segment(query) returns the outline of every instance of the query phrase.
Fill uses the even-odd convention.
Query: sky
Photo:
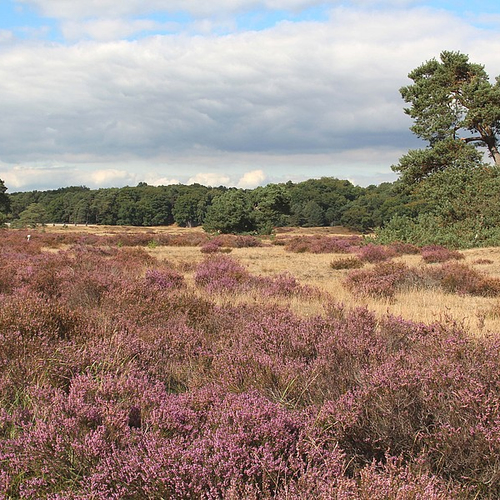
[[[483,64],[492,79],[500,74],[500,2],[496,0],[467,1],[355,0],[75,0],[0,0],[0,176],[10,192],[53,189],[84,184],[92,189],[147,183],[151,185],[186,184],[222,185],[253,189],[258,185],[333,176],[363,186],[397,179],[391,168],[410,149],[423,146],[410,131],[411,122],[398,89],[411,83],[407,76],[411,70],[445,50],[465,52],[472,62]]]

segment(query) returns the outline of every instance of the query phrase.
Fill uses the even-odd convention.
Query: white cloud
[[[134,20],[129,20],[117,18],[106,18],[82,22],[74,21],[67,21],[62,23],[61,29],[64,36],[67,40],[78,40],[82,38],[87,38],[99,41],[111,41],[130,37],[132,35],[142,32],[148,32],[161,30],[164,31],[169,31],[176,28],[176,23],[159,23],[153,20],[144,19]]]
[[[205,0],[128,0],[124,1],[108,0],[18,0],[19,2],[37,7],[43,14],[50,17],[72,19],[126,16],[155,12],[187,12],[193,15],[201,17],[222,12],[238,12],[258,9],[281,10],[288,10],[295,11],[309,7],[318,5],[339,3],[334,1],[326,2],[319,0],[213,0],[209,3]]]
[[[12,31],[8,30],[0,29],[0,43],[4,43],[13,41],[14,39],[14,35]]]
[[[92,184],[96,185],[107,186],[112,186],[118,184],[123,184],[129,180],[135,179],[136,176],[131,176],[130,173],[124,170],[110,169],[104,170],[98,170],[94,171],[89,174],[89,178]]]
[[[84,170],[74,167],[52,167],[44,165],[34,165],[36,166],[22,165],[10,166],[3,164],[0,167],[0,177],[4,182],[10,192],[38,189],[42,190],[68,186],[85,185],[92,188],[111,187],[137,184],[139,176],[135,173],[125,170],[111,169],[100,169],[92,171]]]
[[[145,182],[150,185],[155,186],[165,186],[170,185],[181,184],[181,182],[177,179],[170,178],[164,177],[158,177],[154,175],[148,174],[147,174],[144,179]]]
[[[199,173],[190,178],[187,182],[188,185],[197,183],[202,185],[209,186],[213,186],[228,185],[230,182],[230,178],[228,175],[210,172],[204,173]]]
[[[248,189],[252,189],[258,186],[263,184],[267,177],[263,171],[264,170],[252,170],[254,171],[247,172],[241,177],[237,184],[237,187]]]

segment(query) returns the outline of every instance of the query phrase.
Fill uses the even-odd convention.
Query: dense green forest
[[[208,187],[197,184],[189,185],[150,186],[144,183],[131,187],[92,190],[86,187],[70,187],[47,191],[36,191],[12,193],[8,197],[10,207],[9,218],[13,226],[30,226],[48,223],[129,225],[140,226],[169,225],[175,223],[181,226],[204,226],[208,231],[269,233],[275,226],[318,226],[341,225],[361,231],[368,231],[385,223],[395,215],[404,216],[416,215],[409,195],[396,191],[394,184],[389,183],[363,188],[354,185],[349,181],[332,178],[320,178],[297,183],[271,184],[251,190],[221,187]]]

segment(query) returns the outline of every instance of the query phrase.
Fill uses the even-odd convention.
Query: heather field
[[[495,247],[456,252],[436,245],[419,248],[407,244],[377,245],[375,240],[336,230],[280,231],[268,238],[228,235],[211,237],[197,229],[49,227],[37,231],[2,229],[0,243],[0,498],[9,499],[363,499],[496,499],[500,497],[500,254]]]

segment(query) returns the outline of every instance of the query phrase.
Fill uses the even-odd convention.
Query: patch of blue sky
[[[428,6],[437,9],[445,10],[456,15],[472,25],[482,28],[498,30],[500,23],[500,2],[497,0],[483,0],[479,1],[461,0],[433,0]]]
[[[38,38],[53,39],[59,38],[58,23],[54,19],[42,18],[33,10],[25,6],[23,6],[11,0],[2,0],[0,3],[0,30],[7,30],[12,32],[17,38],[26,39]]]
[[[480,14],[483,13],[500,13],[500,2],[497,0],[483,0],[479,1],[463,0],[434,0],[426,4],[431,7],[451,11],[460,14],[468,15],[470,13]]]
[[[329,14],[329,8],[324,7],[314,7],[297,12],[281,10],[272,11],[268,10],[257,10],[244,13],[237,16],[236,21],[237,26],[240,31],[250,30],[257,31],[268,29],[273,27],[283,21],[297,22],[318,21],[316,22],[327,21]]]
[[[496,0],[466,1],[468,0],[435,0],[430,4],[433,8],[445,10],[454,14],[463,19],[468,23],[478,28],[490,30],[498,30],[500,26],[500,2]]]

